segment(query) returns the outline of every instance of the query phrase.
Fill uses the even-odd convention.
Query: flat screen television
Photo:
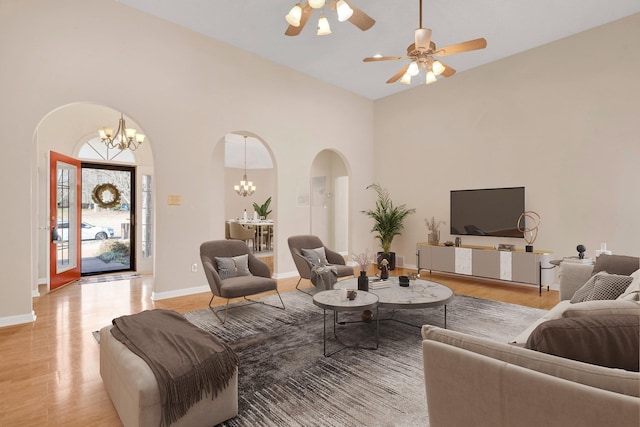
[[[523,233],[517,230],[517,223],[520,216],[525,210],[525,187],[512,187],[510,188],[501,188],[466,190],[452,190],[450,198],[450,226],[452,235],[469,235],[523,238]]]

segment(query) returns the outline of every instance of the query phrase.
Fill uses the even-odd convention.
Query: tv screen
[[[524,187],[483,189],[469,190],[452,190],[450,201],[450,223],[452,235],[469,235],[522,238],[524,234],[517,229],[518,219],[525,209],[525,195]]]

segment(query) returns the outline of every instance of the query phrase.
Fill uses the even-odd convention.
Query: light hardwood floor
[[[211,293],[204,293],[159,301],[151,301],[153,279],[149,275],[136,279],[88,284],[72,284],[53,292],[34,298],[34,309],[38,319],[34,323],[0,328],[0,426],[120,426],[120,421],[103,386],[99,373],[99,346],[90,333],[110,323],[114,317],[155,308],[163,308],[183,312],[207,308]],[[558,301],[558,292],[546,290],[539,296],[537,287],[524,286],[482,281],[461,277],[421,272],[422,277],[446,284],[459,294],[546,309],[553,307]],[[297,278],[277,280],[280,292],[294,291]],[[409,270],[397,269],[392,274],[406,274]],[[310,283],[304,279],[300,287],[309,287]]]

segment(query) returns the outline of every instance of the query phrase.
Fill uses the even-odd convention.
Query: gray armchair
[[[329,264],[335,266],[337,270],[337,277],[340,278],[354,275],[353,267],[347,266],[343,256],[336,252],[327,248],[317,236],[311,235],[297,235],[288,238],[288,245],[300,277],[296,285],[297,290],[302,278],[310,280],[311,276],[311,271],[313,267],[312,263],[302,254],[302,249],[313,249],[323,247],[325,252],[326,257]]]
[[[200,247],[200,255],[204,271],[213,295],[209,303],[209,307],[222,323],[225,323],[229,306],[230,299],[241,297],[253,303],[259,302],[280,309],[286,309],[277,288],[277,282],[271,278],[271,273],[268,266],[253,255],[245,243],[237,240],[216,240],[202,243]],[[275,291],[280,299],[282,307],[274,306],[260,301],[250,300],[247,296],[269,291]],[[210,306],[216,296],[227,299],[224,318],[220,318],[217,311]],[[237,266],[231,258],[243,256],[247,254],[247,262],[246,267],[242,265]],[[235,270],[227,268],[224,264],[230,262]]]

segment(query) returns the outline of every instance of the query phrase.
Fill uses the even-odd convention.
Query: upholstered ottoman
[[[107,326],[100,330],[100,373],[108,393],[124,426],[159,426],[161,419],[161,410],[160,395],[156,379],[146,362],[131,351],[110,333],[111,326]],[[187,414],[171,425],[173,427],[182,426],[187,427],[210,427],[237,415],[238,411],[237,384],[237,368],[236,372],[230,381],[228,387],[221,392],[212,400],[211,396],[207,396],[191,407]]]

